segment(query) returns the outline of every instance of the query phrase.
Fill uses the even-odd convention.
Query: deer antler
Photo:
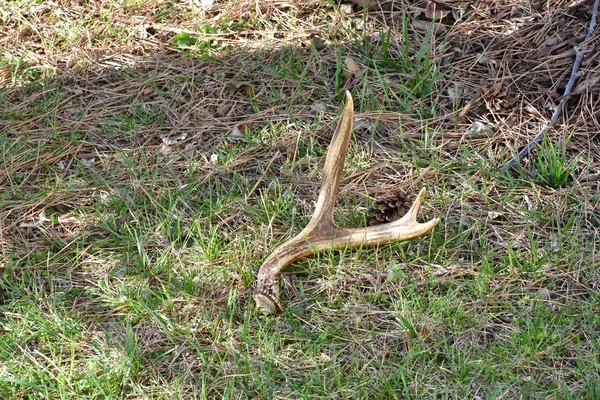
[[[407,214],[400,219],[388,224],[356,229],[340,228],[335,224],[333,217],[334,206],[346,155],[353,127],[353,102],[351,94],[347,91],[345,107],[332,139],[326,158],[321,187],[315,210],[307,226],[295,237],[276,248],[264,262],[258,273],[257,282],[253,297],[259,309],[266,313],[282,312],[282,306],[279,300],[279,277],[283,269],[297,260],[308,257],[322,250],[335,250],[365,246],[376,246],[394,242],[404,241],[419,237],[429,232],[439,221],[438,217],[425,223],[417,223],[416,217],[425,197],[425,188],[421,190]]]

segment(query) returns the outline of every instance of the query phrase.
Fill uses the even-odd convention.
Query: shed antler
[[[347,90],[345,107],[332,139],[325,162],[321,187],[315,210],[308,224],[297,236],[281,245],[265,260],[258,273],[256,288],[253,295],[258,308],[267,313],[282,312],[282,306],[279,300],[279,277],[283,269],[294,262],[324,250],[335,250],[365,246],[376,246],[394,242],[404,241],[419,237],[429,232],[440,220],[436,218],[425,223],[417,223],[416,217],[424,199],[426,190],[422,189],[407,214],[400,219],[388,224],[356,229],[341,228],[336,225],[333,218],[334,206],[346,155],[353,127],[353,99]]]

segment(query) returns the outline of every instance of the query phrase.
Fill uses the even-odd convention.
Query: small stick
[[[555,110],[549,122],[544,125],[541,130],[527,146],[520,151],[518,155],[501,168],[501,172],[507,172],[512,169],[525,157],[529,154],[536,144],[540,142],[552,126],[557,122],[559,115],[562,111],[569,97],[569,95],[574,85],[576,76],[578,72],[583,56],[587,50],[587,43],[590,39],[595,28],[598,9],[600,0],[595,0],[592,15],[586,36],[580,47],[576,51],[576,56],[571,75],[566,87],[565,92]]]

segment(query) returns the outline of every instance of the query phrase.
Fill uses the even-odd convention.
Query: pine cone
[[[375,201],[369,212],[368,226],[373,226],[388,223],[402,217],[402,216],[406,214],[409,209],[412,202],[408,202],[406,193],[400,189],[395,191],[391,194]]]

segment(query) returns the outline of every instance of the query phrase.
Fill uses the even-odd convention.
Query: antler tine
[[[323,169],[323,176],[320,190],[314,213],[305,229],[309,229],[314,228],[318,225],[321,230],[334,228],[336,226],[333,217],[334,208],[346,156],[350,141],[353,125],[354,114],[352,97],[349,91],[346,91],[345,96],[346,100],[342,115],[339,121],[331,141]]]
[[[398,224],[403,224],[411,221],[416,222],[417,215],[420,208],[424,202],[426,192],[426,188],[422,188],[408,211],[404,216],[397,221]]]
[[[436,218],[425,223],[419,223],[416,219],[419,209],[424,201],[426,190],[421,190],[407,214],[400,219],[389,224],[362,228],[338,228],[333,219],[333,211],[345,159],[353,127],[353,102],[350,94],[347,90],[345,107],[329,147],[325,162],[321,187],[315,210],[308,224],[297,236],[281,245],[265,260],[258,273],[254,298],[257,305],[265,314],[283,310],[279,298],[278,278],[284,268],[297,260],[307,257],[324,250],[335,250],[365,246],[376,246],[388,243],[409,240],[427,234],[440,220]]]
[[[419,210],[424,201],[426,190],[424,187],[419,193],[408,212],[402,218],[391,223],[368,227],[369,228],[343,228],[338,230],[333,241],[337,248],[367,246],[377,246],[393,242],[397,242],[404,241],[419,237],[431,231],[439,222],[439,217],[424,223],[417,222],[416,218]]]

